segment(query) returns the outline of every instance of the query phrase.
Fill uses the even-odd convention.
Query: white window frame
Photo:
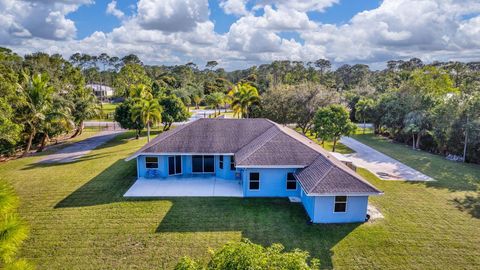
[[[223,155],[219,155],[219,169],[223,170],[224,168],[224,157]]]
[[[248,173],[248,190],[251,191],[259,191],[261,187],[260,181],[261,179],[260,172],[253,171]],[[258,189],[251,189],[250,186],[251,181],[252,183],[251,177],[250,179],[252,173],[257,173],[258,175],[258,180],[254,180],[252,181],[257,181],[258,183]]]
[[[197,156],[201,156],[202,158],[202,172],[193,172],[193,156],[194,156],[193,154],[191,159],[192,169],[192,174],[215,174],[216,172],[215,159],[215,155],[205,155],[201,154],[203,155],[194,155]],[[204,163],[205,158],[204,157],[206,156],[213,156],[213,172],[206,172],[204,171],[205,167],[205,161]]]
[[[348,209],[348,200],[349,202],[348,196],[344,195],[337,195],[339,196],[334,196],[333,213],[338,214],[347,213]],[[336,199],[338,197],[345,197],[345,202],[337,202],[340,203],[345,203],[345,211],[339,212],[335,211],[335,205],[337,204]]]
[[[167,156],[167,167],[168,175],[171,176],[177,175],[181,175],[183,172],[182,156],[180,155],[169,155],[171,156]],[[173,157],[174,163],[173,162],[174,170],[174,174],[170,174],[169,165],[170,167],[169,160],[170,157]],[[177,156],[181,157],[180,158],[180,173],[178,173],[176,169],[177,161]]]
[[[295,180],[295,175],[294,177],[293,175],[294,179],[293,182],[295,182],[295,189],[289,189],[288,187],[288,183],[293,181],[288,179],[288,175],[291,173],[292,175],[295,173],[293,172],[287,172],[286,175],[285,180],[286,178],[286,190],[289,191],[294,191],[298,190],[298,184],[296,178]]]
[[[146,156],[145,159],[145,168],[148,170],[158,170],[159,168],[159,157],[157,156]],[[157,164],[156,168],[151,168],[147,167],[147,164],[153,164],[151,163],[155,163]],[[157,161],[155,162],[147,162],[147,158],[156,158]]]

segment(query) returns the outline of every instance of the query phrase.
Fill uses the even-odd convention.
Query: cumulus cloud
[[[107,6],[106,13],[114,16],[118,18],[119,19],[123,19],[125,16],[124,12],[118,9],[117,6],[117,2],[116,0],[112,0]]]
[[[185,32],[193,30],[198,25],[196,24],[207,21],[209,13],[208,2],[207,0],[187,0],[183,1],[171,0],[140,0],[138,4],[138,16],[137,18],[140,25],[147,29],[161,30],[167,32]]]
[[[330,7],[335,4],[339,3],[339,0],[294,0],[296,1],[288,0],[264,0],[259,2],[256,6],[257,8],[266,6],[267,5],[274,5],[278,7],[283,7],[287,9],[301,11],[301,12],[312,11],[316,11],[323,12],[326,8]]]
[[[248,0],[224,0],[219,3],[219,6],[223,9],[226,14],[231,14],[240,16],[241,15],[247,15],[248,13],[246,6]]]
[[[76,28],[74,22],[66,17],[66,15],[76,10],[79,6],[92,3],[92,0],[50,0],[46,1],[34,0],[0,0],[0,17],[2,27],[0,29],[0,42],[9,44],[21,42],[20,38],[38,38],[58,40],[65,40],[74,38],[76,33]]]

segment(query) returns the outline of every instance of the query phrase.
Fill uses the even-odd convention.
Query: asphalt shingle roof
[[[235,154],[236,166],[240,167],[259,166],[293,166],[303,168],[295,174],[295,176],[307,194],[362,193],[376,194],[382,193],[320,146],[292,129],[280,125],[266,119],[220,119],[200,119],[159,135],[126,160],[132,159],[141,154],[164,153],[196,153],[201,154],[226,153]]]

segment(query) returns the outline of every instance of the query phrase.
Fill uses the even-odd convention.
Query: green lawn
[[[314,135],[313,135],[308,131],[307,130],[306,136],[312,140],[316,142],[328,151],[332,151],[333,149],[333,141],[325,141],[323,144],[316,139]],[[337,152],[343,154],[349,154],[354,152],[353,150],[339,142],[337,142],[335,152]],[[300,129],[296,129],[297,131],[301,133],[301,131]]]
[[[285,199],[189,198],[145,200],[128,200],[121,197],[135,179],[135,163],[122,160],[145,143],[147,139],[131,140],[132,132],[120,136],[75,163],[56,165],[39,165],[35,163],[41,156],[20,159],[0,165],[0,175],[13,184],[21,199],[20,213],[31,226],[30,238],[23,246],[22,255],[36,264],[38,269],[171,269],[181,256],[187,255],[200,259],[208,258],[208,248],[217,248],[229,241],[237,241],[244,237],[263,245],[280,242],[289,250],[300,247],[321,260],[323,268],[354,269],[478,269],[480,265],[480,219],[468,211],[460,209],[458,201],[474,191],[480,180],[480,168],[471,166],[447,167],[448,161],[440,160],[445,166],[430,170],[428,165],[421,165],[434,177],[443,176],[442,184],[431,184],[382,181],[364,170],[359,171],[386,194],[370,200],[385,214],[385,219],[365,224],[325,225],[309,225],[301,204],[290,203]],[[432,164],[428,156],[417,162]],[[399,151],[408,151],[402,145]]]

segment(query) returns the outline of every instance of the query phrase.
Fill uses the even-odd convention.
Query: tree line
[[[345,120],[343,115],[347,112],[349,121],[360,123],[372,122],[375,132],[415,148],[445,155],[452,154],[464,157],[470,162],[480,162],[480,111],[479,107],[480,63],[442,62],[424,63],[418,58],[388,61],[383,70],[372,70],[365,64],[344,65],[333,70],[331,62],[323,58],[313,62],[291,61],[277,61],[241,70],[229,71],[217,67],[219,62],[213,60],[200,67],[193,63],[172,66],[158,65],[145,65],[137,56],[132,54],[120,58],[103,53],[97,56],[77,53],[66,59],[59,55],[36,53],[21,57],[7,49],[0,49],[1,96],[0,101],[0,151],[7,151],[20,147],[27,149],[34,145],[41,150],[49,138],[72,132],[74,136],[81,134],[84,121],[100,113],[100,105],[90,91],[85,89],[85,84],[92,83],[108,85],[114,88],[116,97],[123,102],[117,107],[115,118],[123,127],[140,131],[161,123],[164,130],[170,129],[172,123],[188,119],[190,107],[207,106],[219,112],[223,109],[231,108],[237,117],[266,117],[282,124],[296,125],[301,132],[314,134],[321,140],[336,140],[342,135],[352,132],[351,123]],[[344,132],[328,132],[339,121],[343,123]]]

